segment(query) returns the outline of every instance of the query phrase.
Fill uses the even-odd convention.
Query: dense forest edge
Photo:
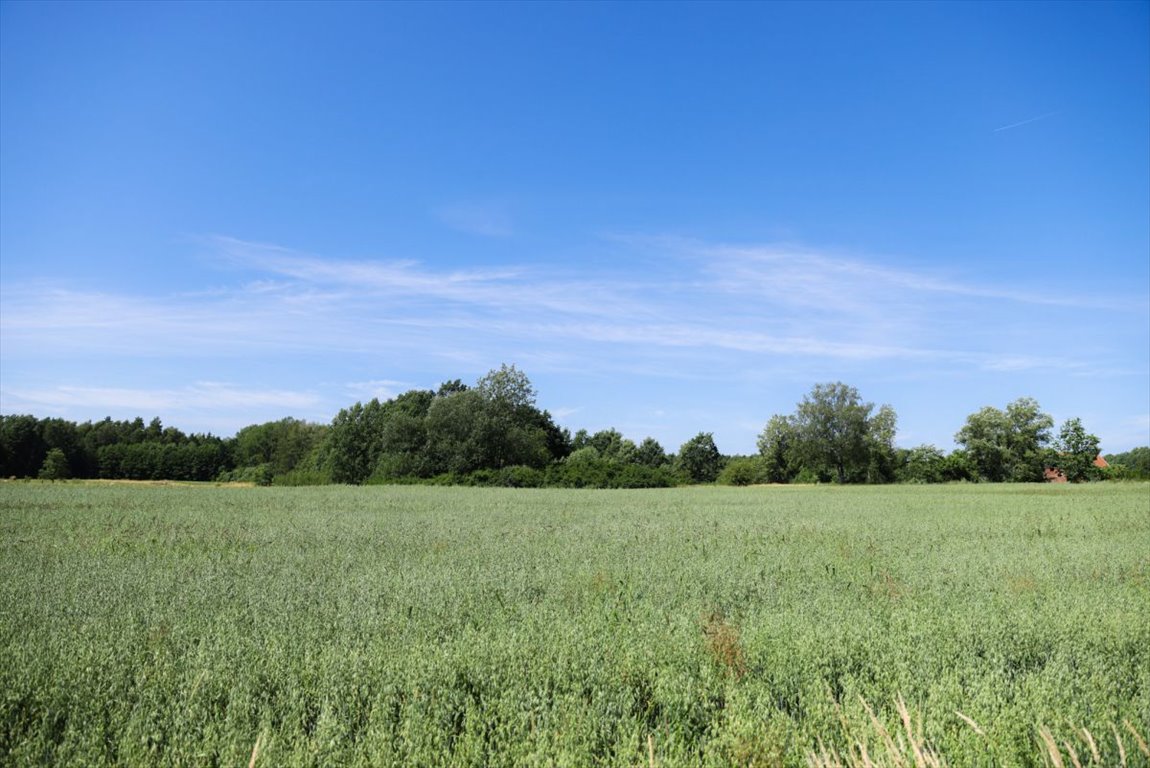
[[[502,365],[470,386],[457,379],[443,384],[436,390],[412,390],[385,401],[374,399],[342,409],[328,425],[289,418],[248,426],[230,438],[185,433],[156,419],[75,423],[64,419],[17,415],[0,415],[0,478],[155,480],[241,482],[263,485],[379,484],[428,484],[513,487],[642,488],[708,483],[735,485],[802,483],[881,484],[896,483],[1091,481],[1114,479],[1150,480],[1150,445],[1100,458],[1099,441],[1077,418],[1068,419],[1055,434],[1053,419],[1031,398],[1019,398],[1002,409],[988,406],[970,415],[954,437],[960,448],[948,453],[928,443],[907,449],[894,446],[898,418],[892,406],[864,402],[855,388],[839,382],[815,385],[791,414],[772,415],[759,436],[757,455],[724,456],[710,433],[700,432],[671,453],[649,436],[637,444],[614,429],[570,433],[536,405],[537,392],[526,375],[514,366]]]

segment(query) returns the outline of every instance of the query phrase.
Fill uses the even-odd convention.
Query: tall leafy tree
[[[359,484],[365,482],[374,472],[382,450],[382,442],[384,411],[383,404],[374,398],[366,404],[357,403],[340,411],[333,420],[325,446],[329,471],[334,482],[338,483]]]
[[[841,382],[816,384],[797,406],[795,413],[789,416],[776,415],[769,420],[759,439],[759,449],[766,462],[767,478],[772,481],[787,481],[802,472],[841,483],[856,482],[888,482],[894,479],[895,457],[894,440],[898,418],[890,406],[884,405],[874,414],[874,404],[862,400],[856,389]]]
[[[47,453],[46,457],[38,475],[40,479],[53,480],[62,480],[71,477],[71,472],[69,466],[68,460],[63,450],[59,448],[52,448]]]
[[[569,452],[569,437],[552,422],[550,415],[536,407],[536,391],[526,375],[513,366],[504,365],[480,378],[474,388],[448,387],[446,395],[436,397],[429,407],[426,418],[427,452],[431,466],[438,472],[466,473],[481,469],[497,469],[517,465],[541,468],[549,461]]]
[[[30,415],[9,415],[0,417],[0,474],[4,477],[32,477],[37,474],[45,459],[48,449],[42,436],[38,419]]]
[[[882,405],[868,421],[868,450],[867,483],[886,483],[894,481],[897,467],[897,450],[894,443],[897,430],[897,415],[890,405]]]
[[[902,452],[896,474],[896,478],[901,482],[914,483],[940,483],[945,479],[945,466],[947,459],[946,455],[942,451],[932,444],[923,444]]]
[[[766,480],[773,483],[785,483],[790,481],[796,473],[795,465],[796,461],[795,452],[798,440],[795,427],[790,417],[783,415],[774,415],[768,421],[758,439],[758,449],[764,460]]]
[[[701,432],[682,445],[677,458],[677,465],[693,482],[706,483],[714,482],[723,468],[723,458],[714,441],[712,433]]]
[[[1073,418],[1066,421],[1062,426],[1055,444],[1054,466],[1061,471],[1070,482],[1080,482],[1097,478],[1101,473],[1094,463],[1099,454],[1099,437],[1087,432],[1079,418]]]
[[[485,400],[515,410],[535,407],[537,392],[527,376],[513,365],[502,364],[500,368],[490,371],[478,380],[475,388]]]
[[[635,463],[654,468],[662,466],[666,464],[668,460],[666,453],[660,443],[653,438],[647,437],[637,446],[634,456]]]
[[[955,441],[964,448],[980,479],[992,482],[1012,481],[1019,482],[1041,481],[1046,460],[1045,449],[1049,443],[1053,420],[1049,415],[1044,413],[1035,399],[1023,397],[1011,402],[1004,411],[988,406],[968,416],[965,424],[955,436]]]
[[[429,408],[425,423],[429,465],[434,473],[450,472],[467,473],[484,466],[487,419],[484,397],[477,390],[456,391],[445,396],[436,398]]]
[[[804,464],[817,471],[829,472],[842,484],[854,479],[866,468],[868,460],[868,419],[872,404],[862,402],[856,389],[840,382],[815,385],[811,392],[799,403],[794,418],[798,439],[797,450]]]
[[[863,402],[856,388],[840,382],[815,385],[798,405],[792,420],[796,437],[796,452],[802,464],[820,474],[829,474],[839,483],[855,482],[865,479],[876,442],[876,424],[871,420],[872,403]],[[893,422],[883,427],[893,430]],[[889,409],[885,412],[893,416],[893,411]]]

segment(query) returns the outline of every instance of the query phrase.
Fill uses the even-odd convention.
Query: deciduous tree
[[[681,446],[677,459],[678,466],[693,482],[706,483],[714,482],[723,468],[723,458],[714,442],[712,433],[705,433],[701,432]]]
[[[1097,478],[1101,473],[1094,463],[1099,454],[1099,440],[1097,436],[1087,433],[1079,418],[1070,418],[1062,425],[1055,446],[1054,466],[1071,482],[1080,482]]]
[[[990,407],[985,407],[967,417],[966,423],[955,436],[956,442],[964,447],[980,478],[992,482],[1010,481],[1023,482],[1042,481],[1046,457],[1044,450],[1049,443],[1053,419],[1042,411],[1038,403],[1033,398],[1019,398],[1008,405],[1005,411]]]

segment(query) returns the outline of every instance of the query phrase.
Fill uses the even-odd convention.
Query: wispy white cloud
[[[505,360],[532,370],[617,379],[629,375],[676,381],[848,378],[863,370],[879,378],[986,376],[1130,377],[1133,363],[1101,334],[1063,333],[1051,344],[1051,329],[1081,329],[1107,316],[1117,325],[1147,311],[1136,294],[1099,300],[1041,285],[1022,291],[987,283],[958,272],[896,265],[889,261],[792,245],[744,246],[669,239],[612,240],[619,257],[579,268],[513,264],[479,269],[446,269],[415,261],[339,259],[225,237],[207,239],[232,282],[203,291],[156,296],[95,292],[57,282],[7,283],[0,287],[0,378],[4,411],[105,407],[173,414],[230,410],[238,424],[253,423],[255,413],[332,413],[351,399],[388,398],[410,387],[434,387],[440,379],[478,374]],[[231,382],[237,363],[257,382],[265,366],[267,381],[287,388],[250,389],[205,383],[119,388],[97,378],[75,374],[49,389],[31,384],[39,371],[62,360],[80,361],[96,370],[176,367]],[[362,361],[354,369],[370,371],[360,380],[340,369],[348,360]],[[569,399],[565,407],[578,410],[584,404]]]
[[[941,295],[946,296],[996,300],[1015,303],[1112,311],[1146,311],[1146,303],[1106,297],[1070,295],[1061,290],[1044,293],[1028,292],[994,285],[976,284],[934,273],[893,268],[855,257],[848,257],[796,247],[738,247],[688,243],[685,250],[710,260],[710,268],[728,290],[765,292],[780,301],[837,311],[857,311],[863,307],[901,305],[910,302],[933,302]]]
[[[130,388],[63,385],[40,389],[14,388],[5,390],[5,407],[18,403],[55,409],[80,405],[113,411],[125,409],[148,412],[166,412],[205,408],[239,409],[248,408],[309,409],[320,403],[320,398],[313,393],[276,389],[250,389],[217,382],[199,382],[185,387],[165,389]]]
[[[464,359],[485,348],[520,340],[534,343],[524,354],[555,352],[547,343],[606,345],[632,349],[647,357],[659,350],[692,348],[776,356],[860,361],[889,359],[971,365],[990,371],[1073,367],[1073,354],[1036,355],[1011,348],[1001,333],[979,335],[980,324],[1009,322],[1040,330],[1048,312],[1071,309],[1126,310],[1124,302],[1013,291],[798,247],[742,247],[678,241],[659,269],[631,272],[566,273],[555,269],[513,267],[477,270],[439,270],[411,261],[356,261],[325,258],[277,246],[216,237],[212,241],[231,261],[256,277],[213,292],[155,298],[104,294],[40,285],[5,286],[0,327],[6,349],[31,353],[48,347],[142,355],[246,354],[294,351],[434,354]],[[1009,303],[1031,306],[1023,313],[1003,311]],[[979,319],[962,327],[963,317],[976,309]]]

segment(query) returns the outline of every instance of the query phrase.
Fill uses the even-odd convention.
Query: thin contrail
[[[1041,115],[994,129],[993,132],[999,132],[1015,128],[1051,117],[1059,114],[1059,111],[1053,111]]]

